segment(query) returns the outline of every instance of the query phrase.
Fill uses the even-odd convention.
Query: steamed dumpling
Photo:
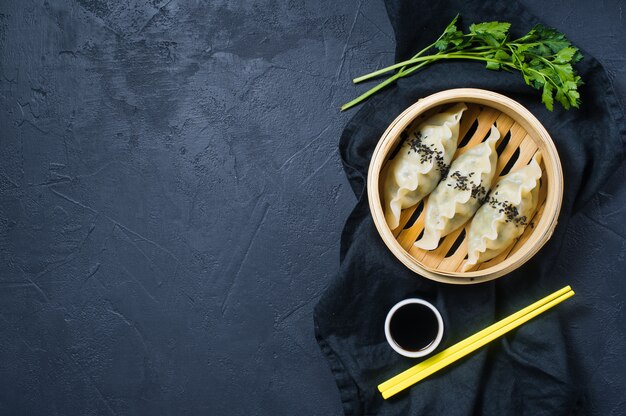
[[[473,147],[453,161],[447,175],[430,195],[427,203],[423,237],[414,244],[418,247],[427,250],[432,250],[437,248],[440,238],[449,234],[465,224],[472,217],[483,201],[490,189],[495,172],[497,161],[496,143],[500,137],[500,133],[496,127],[492,125],[490,134],[486,141]]]
[[[457,148],[460,121],[463,113],[467,108],[464,103],[459,103],[448,110],[434,115],[420,124],[417,128],[406,137],[398,153],[389,163],[386,179],[384,185],[384,206],[386,221],[391,229],[398,228],[401,210],[417,204],[436,187],[442,176],[442,172],[446,171]]]
[[[515,241],[523,233],[537,206],[538,200],[539,182],[542,172],[536,157],[526,166],[501,178],[495,186],[488,199],[478,210],[471,223],[468,235],[468,258],[462,269],[467,270],[477,264],[492,259],[501,253]]]

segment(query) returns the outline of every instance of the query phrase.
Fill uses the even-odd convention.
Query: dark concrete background
[[[130,0],[124,4],[103,0],[1,1],[0,12],[0,415],[180,414],[212,414],[331,415],[340,413],[339,396],[327,365],[314,340],[311,311],[338,267],[338,244],[343,222],[355,202],[342,171],[336,147],[340,133],[351,113],[339,114],[338,106],[360,92],[348,80],[393,60],[394,40],[382,1],[269,1],[206,4],[179,0]],[[626,99],[626,31],[623,1],[582,2],[526,0],[528,7],[606,65],[623,103]],[[615,178],[624,177],[624,166]]]

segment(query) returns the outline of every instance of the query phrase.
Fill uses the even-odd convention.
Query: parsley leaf
[[[482,41],[491,46],[497,47],[507,38],[507,33],[510,27],[510,23],[504,23],[495,21],[493,22],[489,22],[474,24],[470,25],[469,30],[471,35],[477,39]]]
[[[553,110],[553,88],[551,84],[549,83],[544,83],[543,86],[542,98],[542,102],[550,112]]]

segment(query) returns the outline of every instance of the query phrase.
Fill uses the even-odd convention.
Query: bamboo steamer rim
[[[376,227],[385,244],[402,263],[417,274],[435,281],[454,284],[475,284],[495,279],[513,271],[525,263],[540,250],[551,237],[557,224],[563,196],[563,173],[559,157],[555,145],[547,131],[535,116],[518,102],[501,94],[486,90],[470,88],[460,88],[442,91],[419,100],[404,111],[386,129],[373,152],[368,171],[367,188],[370,210]],[[485,269],[466,272],[453,272],[441,270],[426,266],[409,254],[399,243],[386,223],[379,188],[381,170],[389,155],[401,139],[400,135],[418,116],[435,107],[459,102],[470,103],[487,106],[506,114],[522,127],[536,143],[541,152],[545,169],[543,173],[547,178],[547,192],[544,211],[527,241],[514,253],[499,263]]]

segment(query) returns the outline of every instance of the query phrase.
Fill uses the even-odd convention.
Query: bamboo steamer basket
[[[436,281],[455,284],[473,284],[495,279],[513,271],[529,260],[551,237],[556,226],[563,195],[563,175],[560,160],[552,139],[538,120],[523,106],[510,98],[487,90],[463,88],[443,91],[419,100],[397,117],[385,131],[373,153],[369,168],[367,183],[369,204],[375,226],[387,247],[402,263],[417,274]],[[459,147],[454,158],[483,141],[494,122],[501,136],[496,146],[499,154],[494,183],[507,172],[516,170],[529,163],[536,153],[540,152],[542,175],[540,184],[538,205],[534,215],[520,237],[500,255],[465,272],[461,268],[467,256],[467,235],[471,220],[464,226],[442,239],[437,249],[428,251],[415,247],[413,243],[420,237],[424,227],[425,207],[428,203],[427,197],[418,205],[402,210],[400,224],[396,229],[390,229],[385,220],[382,199],[386,162],[403,141],[400,137],[401,132],[415,128],[424,120],[458,102],[464,102],[468,108],[462,116],[459,133]]]

